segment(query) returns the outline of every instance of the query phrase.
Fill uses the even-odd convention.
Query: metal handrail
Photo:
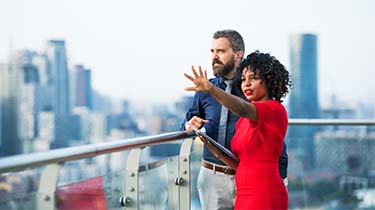
[[[373,119],[301,119],[295,118],[293,119],[289,119],[288,122],[289,125],[347,125],[360,126],[364,125],[367,126],[371,125],[375,125],[375,120]]]
[[[0,174],[3,173],[41,166],[53,163],[58,163],[75,160],[97,156],[103,154],[111,153],[126,150],[159,144],[179,140],[186,138],[194,137],[196,133],[183,131],[177,131],[179,132],[174,132],[157,135],[143,137],[128,139],[123,139],[111,142],[100,143],[59,149],[57,149],[45,152],[17,155],[0,159]]]
[[[0,173],[15,171],[49,164],[53,163],[57,163],[75,160],[92,157],[104,154],[126,150],[158,144],[193,137],[196,135],[192,132],[178,131],[179,132],[174,132],[157,135],[136,138],[119,140],[111,142],[100,143],[53,150],[45,152],[17,155],[0,159]],[[356,126],[361,125],[375,125],[375,120],[369,119],[296,119],[289,119],[289,125],[352,125]]]

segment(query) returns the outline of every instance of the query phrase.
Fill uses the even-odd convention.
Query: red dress
[[[253,102],[257,110],[258,116],[258,122],[256,123],[246,118],[240,118],[236,125],[236,131],[231,144],[232,150],[240,161],[235,175],[236,187],[236,192],[235,209],[239,210],[258,209],[288,209],[288,196],[286,188],[280,176],[278,166],[278,161],[281,154],[288,124],[287,113],[283,105],[275,100],[260,102]]]

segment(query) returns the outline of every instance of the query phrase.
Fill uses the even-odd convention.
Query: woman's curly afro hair
[[[281,63],[273,56],[267,53],[262,53],[257,50],[246,57],[241,63],[237,70],[236,75],[234,81],[235,85],[241,89],[241,76],[244,69],[249,68],[259,75],[260,79],[263,81],[265,81],[269,92],[269,97],[279,102],[283,102],[282,98],[286,96],[291,86],[291,82],[290,78],[289,73]]]

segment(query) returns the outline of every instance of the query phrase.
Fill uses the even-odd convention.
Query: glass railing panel
[[[60,210],[77,209],[84,209],[97,210],[102,209],[119,210],[123,208],[119,202],[119,198],[124,195],[123,190],[125,175],[124,170],[118,171],[109,173],[103,176],[99,176],[72,183],[58,187],[56,194],[56,209]]]
[[[201,164],[202,153],[203,145],[201,141],[197,139],[198,140],[194,140],[193,147],[191,155],[191,209],[194,210],[200,210],[201,206],[198,193],[197,184],[197,179]]]
[[[102,176],[92,178],[58,187],[56,194],[56,205],[58,210],[79,209],[93,209],[91,210],[100,209],[106,209],[106,202],[104,190],[104,180]]]
[[[178,194],[179,196],[178,188],[175,182],[176,177],[178,177],[179,169],[179,165],[178,167],[179,161],[179,156],[173,156],[167,159],[168,175],[168,199],[167,204],[164,209],[179,209],[179,199]]]
[[[96,157],[89,158],[72,161],[65,162],[63,166],[60,170],[58,182],[58,186],[64,185],[76,182],[94,177],[101,176],[112,172],[124,170],[126,161],[129,151],[125,151],[121,152],[116,152],[108,154],[96,156]]]
[[[375,209],[375,126],[300,126],[289,126],[287,139],[289,160],[288,175],[289,209]],[[125,167],[128,151],[109,154],[81,160],[66,162],[60,170],[55,200],[57,209],[122,209],[118,199],[126,194],[126,172]],[[178,174],[179,156],[170,156],[157,161],[148,158],[140,167],[139,176],[139,209],[175,209],[179,208],[178,187],[174,182]],[[38,197],[37,190],[44,167],[39,167],[32,170],[0,174],[0,209],[37,209],[36,202]],[[196,182],[201,162],[202,146],[201,141],[194,141],[190,160],[191,172],[191,209],[200,209],[200,205]]]
[[[43,167],[30,170],[21,171],[12,173],[0,174],[0,209],[12,210],[15,209],[23,210],[36,209],[36,198],[40,175]]]
[[[119,202],[119,199],[122,195],[122,188],[124,177],[123,171],[118,171],[107,174],[103,176],[99,176],[76,182],[61,186],[58,187],[56,193],[56,209],[60,210],[67,209],[89,209],[93,210],[100,209],[122,209]]]
[[[169,196],[168,188],[169,184],[174,182],[175,175],[178,170],[178,156],[174,156],[169,158],[157,161],[144,165],[140,167],[139,180],[139,201],[140,199],[139,208],[141,209],[160,210],[164,209],[168,209],[168,194]],[[171,202],[176,202],[176,200],[173,196]]]
[[[123,209],[119,202],[120,197],[124,196],[123,187],[124,186],[126,190],[125,177],[125,172],[124,170],[120,170],[118,171],[112,172],[103,176],[103,182],[104,184],[103,189],[105,197],[106,203],[106,208],[104,209],[113,210],[119,210]]]
[[[289,183],[288,187],[289,195],[289,209],[375,209],[375,135],[373,126],[289,126],[287,141],[289,158],[288,175]]]
[[[60,171],[59,182],[56,192],[56,209],[62,210],[69,209],[90,209],[94,210],[99,209],[122,209],[118,199],[124,194],[122,193],[125,177],[124,171],[126,159],[128,151],[123,152],[118,152],[86,159],[66,162]]]

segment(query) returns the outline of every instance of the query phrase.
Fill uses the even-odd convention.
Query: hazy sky
[[[0,0],[0,62],[6,62],[10,52],[25,48],[42,52],[48,39],[65,39],[70,66],[81,64],[92,70],[93,87],[100,92],[114,97],[142,101],[170,102],[192,93],[183,91],[184,87],[191,84],[183,77],[183,72],[190,72],[190,65],[202,65],[212,74],[210,59],[210,49],[213,31],[230,28],[238,30],[244,36],[246,47],[246,54],[256,49],[273,54],[287,67],[289,66],[289,48],[288,38],[291,33],[314,33],[318,35],[318,65],[320,102],[324,104],[331,94],[336,94],[340,100],[351,102],[366,101],[375,104],[375,82],[374,78],[375,64],[375,0],[369,0],[234,0],[229,1],[217,0],[108,0],[104,1],[94,0]]]

